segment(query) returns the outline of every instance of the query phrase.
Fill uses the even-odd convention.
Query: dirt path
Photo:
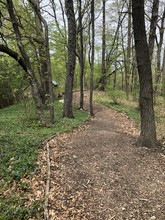
[[[145,148],[139,148],[135,146],[135,143],[138,132],[134,127],[132,122],[124,115],[102,106],[95,105],[95,118],[89,122],[82,128],[72,134],[68,134],[50,141],[51,169],[51,181],[49,201],[49,209],[50,219],[63,220],[67,220],[71,219],[76,220],[134,220],[165,220],[165,156],[157,152],[152,152]]]

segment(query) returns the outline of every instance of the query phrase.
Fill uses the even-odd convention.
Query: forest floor
[[[144,147],[136,147],[136,142],[139,131],[135,128],[134,123],[124,114],[95,103],[94,107],[95,117],[93,118],[80,128],[72,132],[57,136],[49,141],[50,153],[50,181],[49,204],[48,208],[50,220],[126,220],[165,220],[165,155],[157,150],[153,151]],[[46,152],[42,151],[39,156],[39,165],[41,168],[42,175],[33,181],[35,191],[32,196],[39,197],[44,193],[44,184],[46,177]],[[88,109],[87,105],[85,108]]]

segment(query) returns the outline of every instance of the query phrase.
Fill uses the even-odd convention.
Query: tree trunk
[[[31,77],[30,80],[30,84],[32,88],[32,93],[36,106],[37,112],[39,116],[39,118],[42,124],[45,125],[46,125],[46,119],[44,115],[43,108],[42,100],[39,92],[39,86],[35,78],[33,77]],[[28,75],[32,75],[31,74],[28,69]]]
[[[53,123],[54,123],[54,95],[52,82],[51,65],[50,57],[49,46],[49,42],[48,27],[47,23],[43,16],[41,15],[39,7],[38,0],[29,0],[29,1],[32,5],[34,10],[40,21],[41,24],[41,21],[44,26],[44,37],[43,35],[44,43],[44,47],[43,51],[44,53],[44,57],[42,61],[42,63],[45,67],[46,65],[46,70],[44,80],[47,85],[48,83],[48,89],[45,90],[48,90],[49,98],[49,104],[50,118],[50,122]]]
[[[48,74],[47,61],[45,49],[45,45],[43,42],[45,41],[44,37],[44,33],[42,21],[38,15],[37,13],[39,13],[41,15],[40,7],[40,3],[39,0],[35,0],[35,2],[37,6],[38,11],[35,14],[36,33],[36,37],[40,36],[42,43],[37,44],[36,54],[38,58],[38,70],[40,77],[40,79],[41,87],[40,87],[43,104],[45,104],[48,99],[49,89],[49,79]]]
[[[129,85],[128,86],[129,78],[128,67],[127,63],[128,65],[127,60],[127,56],[126,52],[124,39],[125,37],[123,33],[123,26],[121,26],[121,39],[122,37],[121,42],[121,46],[123,51],[124,63],[124,68],[125,82],[125,89],[127,101],[129,98],[129,93],[128,89]]]
[[[64,111],[63,116],[65,117],[72,118],[74,117],[73,112],[72,106],[73,92],[73,84],[75,67],[76,59],[76,26],[74,10],[73,4],[73,0],[65,0],[65,4],[66,12],[68,23],[68,56],[66,74],[65,90],[64,99]]]
[[[92,116],[94,115],[93,108],[93,80],[94,64],[94,47],[95,41],[94,43],[95,39],[95,20],[94,5],[94,0],[92,0],[91,3],[91,29],[92,37],[90,45],[91,52],[90,63],[90,95],[89,99],[90,109],[90,115]]]
[[[100,90],[104,91],[105,90],[106,82],[106,61],[105,57],[106,43],[105,25],[105,12],[106,0],[102,0],[103,8],[102,12],[103,16],[102,21],[102,64],[101,75],[102,73],[101,80],[102,78],[101,83]]]
[[[144,0],[132,0],[132,7],[133,25],[135,42],[136,56],[137,61],[139,78],[140,82],[140,102],[141,124],[141,130],[140,137],[138,143],[141,145],[143,145],[151,148],[156,146],[156,137],[155,118],[153,106],[153,92],[152,75],[150,58],[148,45],[147,42],[146,32],[145,28],[144,11]]]
[[[138,80],[137,65],[135,60],[133,60],[132,76],[133,80],[132,78],[133,82],[132,84],[133,90],[133,101],[137,101],[137,89],[138,85],[137,84]]]
[[[131,35],[132,21],[131,16],[132,0],[129,0],[128,11],[128,32],[127,39],[128,37],[127,42],[127,49],[126,64],[125,75],[126,73],[125,77],[126,83],[126,95],[128,101],[129,98],[129,88],[130,72],[131,74],[130,67],[131,51],[131,40],[132,36]]]
[[[156,29],[158,17],[158,16],[159,0],[153,0],[152,13],[150,25],[149,40],[149,45],[150,59],[152,63],[153,52],[154,50],[154,45],[156,37]]]
[[[164,35],[164,29],[165,13],[165,7],[164,5],[164,10],[163,15],[161,19],[161,24],[159,28],[159,43],[157,43],[157,65],[156,70],[155,85],[154,90],[155,96],[155,98],[158,91],[158,85],[160,84],[161,78],[161,55],[163,43]],[[156,97],[155,100],[156,102]]]
[[[83,91],[84,87],[84,56],[83,41],[83,34],[82,19],[82,2],[83,1],[79,0],[79,26],[80,42],[80,51],[79,56],[80,72],[80,109],[83,109],[84,102],[83,98],[84,100],[84,95]]]
[[[162,92],[164,99],[164,104],[165,102],[165,47],[164,49],[163,61],[162,70]]]

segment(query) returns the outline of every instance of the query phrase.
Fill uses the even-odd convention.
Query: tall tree
[[[91,30],[92,36],[90,47],[91,51],[90,64],[90,95],[89,99],[90,109],[90,115],[92,116],[94,115],[93,108],[93,81],[94,65],[94,53],[95,37],[95,19],[94,4],[94,0],[92,0],[91,3]]]
[[[133,0],[129,0],[128,5],[128,30],[127,39],[128,37],[127,44],[127,49],[126,64],[125,74],[126,90],[126,95],[128,100],[129,96],[129,87],[130,71],[131,73],[130,69],[131,59],[130,61],[131,57],[131,43],[132,33],[131,35],[132,27],[131,11],[132,5],[131,7],[132,1]]]
[[[100,90],[104,91],[105,90],[106,82],[106,61],[105,57],[106,45],[106,35],[105,33],[106,29],[105,25],[106,21],[105,12],[106,4],[106,0],[102,0],[102,66],[101,71],[102,75],[101,80],[101,85]]]
[[[84,50],[83,46],[84,48],[83,36],[83,32],[82,17],[83,19],[82,12],[82,1],[80,0],[78,0],[79,6],[78,5],[79,26],[79,33],[80,37],[78,38],[80,38],[79,42],[80,48],[79,54],[78,58],[79,56],[80,72],[80,108],[83,109],[83,100],[84,96],[83,92],[84,82]]]
[[[49,79],[47,69],[47,59],[45,55],[46,55],[45,48],[45,44],[42,42],[46,41],[44,39],[44,29],[42,21],[40,16],[38,16],[38,12],[41,16],[40,4],[39,0],[35,0],[33,5],[31,6],[34,8],[34,4],[36,4],[37,13],[35,13],[35,17],[36,33],[36,38],[38,38],[38,35],[41,39],[42,44],[38,42],[35,49],[36,53],[35,52],[37,59],[38,63],[37,64],[38,71],[40,78],[41,84],[40,91],[41,89],[41,94],[43,102],[44,103],[46,102],[48,97],[49,91]],[[35,11],[33,8],[34,12],[36,12]]]
[[[38,17],[40,24],[42,23],[44,27],[44,37],[43,35],[44,41],[44,51],[43,49],[44,55],[44,59],[41,60],[41,64],[45,66],[46,66],[46,70],[45,74],[47,76],[43,78],[47,79],[44,81],[48,82],[49,101],[50,118],[50,122],[53,123],[54,121],[54,100],[53,87],[52,82],[51,65],[50,57],[49,46],[49,38],[48,29],[48,25],[46,21],[43,16],[42,16],[40,11],[39,4],[38,0],[29,0],[29,1],[33,7],[34,11]],[[47,88],[46,91],[47,93]]]
[[[156,146],[156,135],[155,118],[153,104],[153,92],[152,75],[150,57],[149,52],[149,48],[147,42],[146,32],[145,28],[144,9],[144,0],[132,0],[132,8],[133,24],[135,43],[136,57],[137,61],[139,78],[140,82],[140,95],[139,99],[140,103],[141,123],[141,131],[140,135],[139,142],[140,145],[144,145],[151,148]]]
[[[68,56],[66,72],[65,92],[64,97],[64,111],[63,116],[65,117],[72,118],[74,117],[73,112],[72,106],[73,92],[73,84],[75,67],[76,59],[76,25],[74,9],[73,4],[73,0],[65,0],[65,5],[67,18],[68,24]]]

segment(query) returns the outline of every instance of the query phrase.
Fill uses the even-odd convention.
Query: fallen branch
[[[44,214],[44,218],[45,220],[49,220],[49,212],[48,208],[49,202],[49,197],[50,181],[50,152],[49,145],[48,141],[46,145],[47,155],[47,172],[46,185],[45,192],[45,196],[46,200],[45,198]]]

